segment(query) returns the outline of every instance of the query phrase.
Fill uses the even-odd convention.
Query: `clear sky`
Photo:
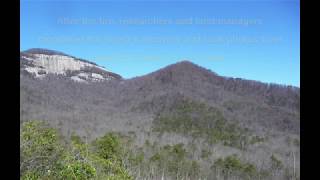
[[[115,1],[101,0],[97,1],[73,0],[69,1],[57,0],[21,0],[21,18],[20,47],[21,51],[31,48],[44,48],[56,50],[81,58],[93,61],[111,71],[119,74],[125,78],[129,78],[146,74],[173,63],[183,60],[189,60],[221,75],[289,85],[300,86],[300,2],[296,0],[229,0],[223,1],[213,0],[202,1],[180,0],[173,1],[165,0],[155,0],[143,1],[139,0],[127,1],[123,0]]]

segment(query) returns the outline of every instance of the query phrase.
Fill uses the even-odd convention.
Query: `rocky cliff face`
[[[58,52],[49,50],[39,49],[32,49],[22,52],[21,53],[20,58],[21,70],[25,71],[33,75],[38,78],[42,78],[49,74],[56,74],[65,75],[69,77],[73,80],[80,82],[97,81],[102,81],[114,79],[121,79],[121,76],[115,74],[108,71],[102,67],[97,65],[94,63],[84,60],[80,59]]]

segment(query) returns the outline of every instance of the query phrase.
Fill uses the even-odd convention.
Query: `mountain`
[[[181,143],[188,146],[187,151],[194,151],[192,158],[200,162],[201,168],[205,171],[210,172],[210,166],[217,158],[237,154],[246,160],[263,169],[269,162],[270,154],[276,154],[290,173],[293,167],[290,153],[296,152],[294,168],[299,168],[299,145],[291,145],[300,141],[300,91],[298,87],[270,84],[245,79],[224,77],[189,61],[182,61],[163,68],[149,74],[129,79],[124,79],[119,75],[104,70],[97,65],[59,52],[47,50],[32,49],[21,53],[20,100],[20,122],[34,119],[43,120],[60,129],[65,136],[70,136],[73,132],[91,140],[111,131],[125,134],[134,138],[136,146],[145,149],[146,142],[155,144],[160,147],[170,144],[177,144]],[[201,160],[202,151],[212,151],[215,153],[207,160]],[[74,77],[82,77],[80,73],[87,73],[88,77],[85,81],[94,83],[83,83]],[[94,73],[99,74],[105,78],[101,80],[94,79]],[[195,151],[190,147],[198,147]],[[282,177],[286,171],[282,169]],[[47,72],[38,74],[42,70]],[[97,72],[92,70],[102,70]],[[102,73],[106,73],[105,77]],[[274,177],[270,179],[278,179]]]
[[[266,128],[278,129],[280,131],[287,131],[299,133],[300,127],[299,120],[300,96],[300,92],[299,88],[290,86],[283,86],[275,84],[265,84],[260,82],[254,81],[223,77],[211,71],[194,64],[188,61],[182,61],[154,72],[147,75],[127,80],[123,82],[121,92],[124,94],[119,96],[124,98],[120,102],[128,104],[139,104],[133,105],[134,109],[138,109],[143,112],[147,112],[160,113],[157,111],[162,111],[167,109],[171,109],[171,105],[184,98],[198,102],[202,102],[208,105],[219,107],[230,120],[237,121],[241,124]]]
[[[96,114],[100,114],[100,110],[107,114],[116,114],[120,115],[127,114],[145,115],[150,117],[172,108],[173,105],[183,99],[204,103],[210,106],[218,107],[230,121],[236,121],[241,124],[252,127],[272,129],[296,133],[300,133],[300,89],[296,87],[273,84],[268,84],[255,81],[224,77],[188,61],[182,61],[146,75],[129,79],[122,79],[120,75],[106,71],[99,66],[93,63],[72,57],[63,53],[49,50],[37,49],[32,49],[21,53],[22,71],[22,80],[21,87],[28,89],[39,96],[46,96],[45,99],[52,97],[56,98],[61,97],[63,101],[71,101],[63,103],[69,106],[81,107],[82,105],[87,106],[91,106],[93,113],[97,107],[99,110]],[[99,84],[84,84],[78,82],[89,82],[91,81],[99,81]],[[58,88],[62,91],[67,91],[63,94],[56,94],[57,92],[51,90]],[[53,99],[52,103],[56,101],[58,108],[62,102]],[[54,111],[55,108],[44,110],[44,112]],[[40,97],[34,101],[42,101]],[[103,121],[103,117],[95,119]],[[44,93],[37,92],[41,89]],[[26,76],[32,74],[32,78]],[[67,95],[71,95],[71,97],[63,97]],[[133,119],[136,115],[130,115]],[[41,88],[36,89],[37,86],[41,86]],[[78,122],[83,119],[79,117]],[[70,78],[74,83],[69,82]],[[66,114],[59,112],[58,114]]]
[[[21,52],[20,57],[21,70],[32,74],[38,78],[42,78],[49,74],[58,74],[67,76],[71,78],[72,80],[80,82],[97,81],[103,81],[113,79],[122,79],[119,75],[108,71],[103,67],[89,61],[77,58],[58,51],[50,50],[46,49],[34,48]]]

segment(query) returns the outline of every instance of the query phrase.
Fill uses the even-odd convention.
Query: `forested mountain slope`
[[[85,73],[90,74],[91,79],[85,79],[86,83],[69,78],[79,75],[84,69],[72,69],[63,73],[52,73],[44,67],[46,75],[40,78],[35,74],[26,71],[26,67],[30,67],[30,62],[24,59],[26,53],[33,55],[34,50],[22,53],[20,83],[20,121],[43,120],[60,130],[65,137],[70,137],[73,132],[92,141],[108,132],[115,132],[132,137],[134,146],[145,157],[139,164],[149,166],[151,162],[160,177],[162,172],[171,178],[179,176],[179,170],[172,172],[167,168],[168,164],[161,164],[162,160],[175,157],[170,157],[171,147],[164,148],[167,144],[187,152],[182,156],[187,161],[194,161],[199,167],[199,176],[214,179],[217,174],[211,174],[214,165],[224,166],[222,158],[237,154],[243,162],[252,164],[259,176],[266,170],[270,174],[265,178],[282,179],[293,176],[298,177],[299,168],[300,116],[300,89],[296,87],[268,84],[255,81],[224,77],[199,66],[188,61],[182,61],[146,75],[129,79],[124,79],[112,72],[104,71],[110,78],[102,81],[93,79],[92,73],[100,74],[91,69],[85,68]],[[276,156],[284,167],[271,172],[272,155]],[[141,172],[140,177],[147,174],[148,170],[139,166]],[[236,174],[246,173],[238,169]],[[36,53],[47,53],[37,49]],[[293,164],[292,152],[295,156]],[[153,158],[154,162],[146,161]],[[97,65],[93,65],[95,70]]]

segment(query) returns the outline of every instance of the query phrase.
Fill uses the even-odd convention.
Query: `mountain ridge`
[[[116,81],[98,81],[102,85],[94,84],[92,87],[99,86],[91,90],[92,86],[74,84],[73,86],[84,89],[78,96],[97,98],[96,102],[104,102],[108,108],[121,110],[118,112],[111,112],[117,114],[123,111],[126,112],[144,113],[147,115],[154,115],[171,108],[176,102],[185,101],[182,99],[187,99],[198,102],[202,102],[210,106],[216,106],[223,110],[228,119],[235,119],[244,124],[253,122],[259,126],[268,127],[274,127],[278,129],[287,129],[293,132],[299,133],[298,120],[299,115],[295,115],[300,109],[300,88],[289,86],[274,84],[269,84],[251,80],[246,80],[239,78],[231,78],[218,75],[217,73],[186,60],[167,66],[148,74],[128,79],[115,78]],[[69,72],[62,76],[65,80],[55,80],[58,86],[61,84],[68,83],[68,78],[74,81],[73,77],[81,75],[81,73],[93,73],[92,68],[87,71],[77,71]],[[48,83],[59,76],[43,78],[43,83],[35,79],[32,83],[41,85],[43,90],[51,86]],[[73,93],[68,84],[60,88],[65,89],[69,94]],[[38,91],[27,84],[22,85],[32,91]],[[100,96],[104,96],[105,100],[98,100]],[[287,121],[285,117],[293,118],[293,120]],[[53,92],[44,95],[49,97]],[[71,101],[78,102],[70,99]],[[94,104],[94,106],[100,107]],[[249,114],[244,116],[243,114]]]
[[[117,78],[101,81],[85,80],[89,83],[80,83],[71,78],[82,73],[96,73],[91,69],[75,70],[61,74],[49,73],[40,78],[24,71],[25,67],[31,68],[34,66],[41,69],[38,64],[22,59],[20,78],[20,124],[33,119],[45,121],[60,131],[64,137],[71,137],[74,133],[90,141],[102,136],[107,132],[116,132],[134,138],[134,147],[143,148],[147,153],[155,143],[158,147],[168,147],[166,145],[183,144],[187,151],[195,153],[192,159],[200,162],[203,172],[211,172],[210,166],[215,164],[217,159],[236,154],[251,162],[257,167],[265,167],[264,164],[269,164],[270,155],[275,154],[280,158],[286,168],[293,169],[291,156],[287,155],[296,150],[296,169],[300,168],[299,150],[300,132],[300,88],[240,79],[221,76],[207,69],[188,61],[183,61],[167,66],[148,74],[128,79]],[[213,154],[209,156],[211,160],[200,160],[204,150],[212,150]],[[199,147],[197,151],[193,147]]]
[[[300,87],[293,85],[285,84],[270,82],[264,82],[259,80],[255,80],[238,77],[234,77],[222,75],[220,75],[210,69],[208,69],[189,60],[184,59],[179,61],[172,64],[170,64],[152,72],[142,75],[130,78],[126,78],[126,80],[134,79],[137,78],[145,76],[149,74],[152,74],[165,69],[169,69],[180,68],[180,66],[188,67],[192,69],[199,68],[203,69],[209,73],[211,73],[217,76],[218,77],[220,77],[236,81],[237,80],[241,80],[248,81],[270,85],[279,86],[289,88],[293,88],[291,89],[296,90],[300,89]],[[88,60],[87,60],[70,55],[61,51],[48,49],[44,48],[32,48],[19,52],[23,55],[29,54],[36,54],[57,55],[61,55],[73,58],[90,64],[95,65],[99,67],[104,68],[106,68],[92,61]],[[115,73],[116,75],[116,72],[112,72]]]

